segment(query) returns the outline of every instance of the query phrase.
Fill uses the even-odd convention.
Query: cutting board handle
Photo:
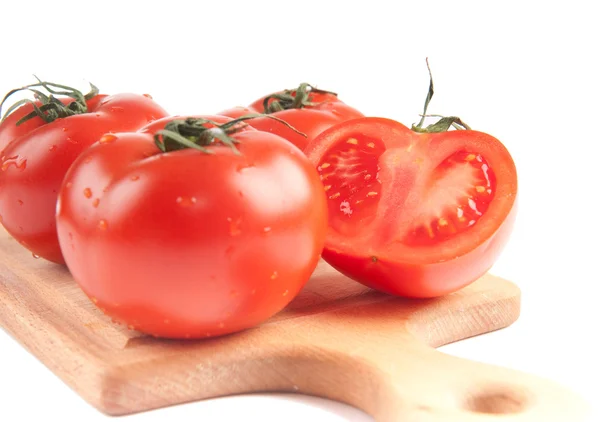
[[[406,365],[390,364],[389,350],[373,349],[364,358],[377,368],[387,392],[370,412],[378,422],[404,422],[408,421],[431,422],[483,422],[493,420],[508,422],[586,422],[590,414],[589,406],[576,394],[550,381],[509,369],[466,360],[445,354],[427,346],[414,343],[414,347],[406,348],[396,355],[394,362],[406,362]]]

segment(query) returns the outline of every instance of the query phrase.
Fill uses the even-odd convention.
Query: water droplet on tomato
[[[72,187],[73,183],[71,182],[67,182],[65,186],[67,189]]]
[[[108,133],[109,134],[105,134],[100,138],[99,143],[104,144],[111,143],[117,140],[117,136],[116,136],[112,134]]]
[[[124,112],[124,108],[119,106],[112,106],[114,107],[110,107],[110,111],[113,112]]]
[[[242,172],[247,170],[250,168],[254,167],[254,163],[246,163],[242,164],[239,164],[236,169],[238,173],[239,172]]]
[[[241,222],[241,218],[236,218],[235,220],[228,216],[227,220],[229,223],[229,232],[231,236],[237,236],[241,234],[241,227],[240,229]]]
[[[40,256],[34,253],[32,253],[32,257],[35,259],[39,259],[40,257]]]
[[[92,157],[90,156],[91,157],[87,157],[84,161],[84,163],[88,164],[92,161]]]
[[[138,181],[140,178],[140,176],[136,175],[132,176],[130,178],[131,181]]]
[[[98,228],[102,230],[107,230],[108,226],[108,224],[106,220],[102,219],[103,220],[100,220],[98,224]]]
[[[64,127],[62,129],[63,132],[67,132],[68,130],[68,128]]]
[[[270,232],[272,229],[272,228],[268,226],[263,228],[263,233],[265,233],[265,234]]]
[[[49,147],[49,151],[52,152],[56,150],[57,149],[57,145],[52,145]]]
[[[90,198],[92,197],[92,192],[90,188],[85,188],[83,192],[84,196],[89,199]]]
[[[193,205],[197,203],[197,198],[195,197],[179,197],[175,200],[177,204],[183,207],[188,207]]]
[[[70,137],[67,137],[66,139],[69,143],[73,144],[77,144],[80,142],[76,139],[74,139]]]
[[[283,293],[282,297],[283,295],[284,297],[288,295],[289,291],[289,290],[286,289]]]
[[[150,99],[154,99],[153,98],[150,94],[146,93],[144,93],[143,96]]]
[[[25,170],[27,165],[27,159],[21,158],[21,157],[17,155],[18,156],[4,157],[2,159],[2,163],[1,170],[3,171],[7,171],[9,167],[13,166],[17,169],[21,171]]]
[[[274,271],[270,277],[271,280],[274,280],[278,278],[278,272],[276,271]]]

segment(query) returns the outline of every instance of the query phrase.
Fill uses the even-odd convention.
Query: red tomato
[[[219,142],[199,142],[207,133],[183,118],[170,118],[156,122],[136,133],[108,134],[79,157],[68,172],[59,196],[57,220],[58,234],[68,267],[83,290],[110,316],[148,334],[170,338],[203,338],[232,333],[259,324],[286,306],[298,293],[314,271],[324,244],[327,227],[326,199],[317,172],[300,150],[276,135],[258,131],[248,126],[229,135],[236,143],[236,150]],[[189,148],[181,149],[171,143],[159,143],[174,149],[163,153],[156,145],[154,133],[164,129],[187,135],[184,141],[201,143],[208,153]],[[220,133],[209,132],[209,141]]]
[[[237,118],[248,114],[259,113],[271,114],[283,120],[300,132],[305,133],[307,137],[301,135],[287,127],[271,119],[265,118],[253,119],[251,125],[259,130],[274,133],[290,141],[300,149],[304,150],[309,142],[322,132],[332,126],[347,120],[362,117],[362,113],[340,101],[336,94],[316,89],[307,84],[302,84],[296,89],[279,92],[261,98],[252,103],[249,107],[236,107],[216,114]]]
[[[455,291],[476,280],[492,266],[508,239],[516,213],[517,179],[515,165],[508,151],[498,140],[487,134],[471,130],[460,130],[441,133],[416,133],[398,122],[381,118],[365,118],[341,123],[318,136],[305,152],[320,174],[328,199],[330,227],[323,256],[326,261],[346,275],[370,287],[391,294],[410,297],[435,297]]]
[[[7,117],[0,125],[0,219],[7,231],[34,254],[57,263],[64,263],[56,233],[55,213],[58,191],[67,170],[77,156],[105,133],[113,131],[131,131],[167,114],[160,106],[147,96],[131,94],[118,94],[113,96],[95,95],[85,102],[86,112],[56,119],[48,123],[39,117],[34,117],[19,125],[16,122],[34,110],[30,103],[20,107]],[[68,99],[61,99],[62,104],[69,104]]]

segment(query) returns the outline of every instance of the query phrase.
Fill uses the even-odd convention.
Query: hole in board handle
[[[514,388],[508,387],[496,388],[488,388],[476,393],[470,394],[464,405],[467,410],[476,413],[499,415],[515,414],[524,411],[529,401],[524,392]]]

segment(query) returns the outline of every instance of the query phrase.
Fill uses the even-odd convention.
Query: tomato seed
[[[92,197],[92,192],[90,188],[85,188],[83,192],[84,196],[89,199],[90,198]]]
[[[277,279],[278,275],[278,272],[276,271],[274,271],[271,276],[270,279],[273,280]]]
[[[98,225],[99,229],[104,230],[106,230],[108,228],[108,224],[106,220],[102,219],[103,220],[100,220]]]

